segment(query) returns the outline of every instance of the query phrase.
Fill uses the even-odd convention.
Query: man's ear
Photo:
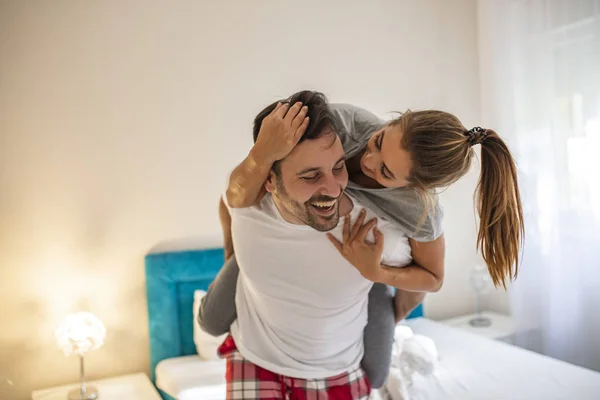
[[[277,177],[273,171],[274,170],[271,170],[265,182],[264,187],[267,192],[272,193],[275,191],[276,187],[276,183]]]

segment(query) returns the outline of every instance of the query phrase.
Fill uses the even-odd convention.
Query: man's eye
[[[302,180],[307,181],[314,181],[318,179],[319,175],[317,173],[316,175],[310,176],[305,176],[301,177]]]

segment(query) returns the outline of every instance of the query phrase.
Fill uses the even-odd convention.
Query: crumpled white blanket
[[[390,370],[390,374],[383,390],[373,394],[372,399],[407,400],[415,399],[417,393],[420,385],[426,384],[428,379],[432,379],[438,360],[438,351],[432,339],[423,335],[415,334],[408,326],[397,326],[395,336],[395,342],[392,355],[392,362]]]

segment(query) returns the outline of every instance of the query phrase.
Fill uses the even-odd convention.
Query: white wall
[[[467,126],[479,122],[479,95],[475,0],[379,1],[219,1],[104,1],[90,2],[66,1],[0,1],[0,398],[24,399],[32,389],[76,380],[77,360],[64,358],[53,343],[53,329],[68,312],[88,308],[103,320],[109,331],[105,347],[90,356],[88,370],[92,378],[148,369],[147,317],[142,256],[160,241],[192,237],[198,245],[219,245],[221,241],[216,206],[226,173],[246,154],[251,143],[250,127],[253,116],[267,103],[307,87],[325,92],[334,101],[353,102],[379,113],[406,108],[439,108],[456,113]],[[428,297],[426,311],[435,318],[464,313],[473,306],[467,283],[467,272],[476,260],[472,193],[477,176],[472,174],[442,195],[446,210],[447,278],[443,292]]]

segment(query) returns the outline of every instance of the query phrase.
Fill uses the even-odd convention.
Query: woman
[[[449,185],[468,172],[474,152],[472,146],[482,144],[482,168],[477,197],[480,222],[478,241],[494,283],[498,286],[515,277],[523,226],[522,214],[514,162],[505,144],[494,131],[478,129],[467,130],[455,116],[439,111],[407,112],[387,124],[367,111],[349,105],[330,105],[347,158],[349,181],[346,190],[362,204],[402,228],[410,239],[413,264],[404,268],[387,268],[380,264],[381,253],[377,251],[381,238],[375,227],[376,244],[352,240],[352,230],[362,227],[362,220],[353,228],[347,220],[343,242],[329,237],[342,255],[368,279],[384,285],[375,285],[369,298],[369,323],[365,331],[365,356],[363,366],[374,388],[380,386],[387,375],[388,362],[394,323],[378,323],[372,321],[390,321],[390,307],[385,301],[385,284],[407,292],[431,292],[439,290],[443,281],[444,240],[441,231],[441,213],[432,190]],[[314,92],[300,92],[286,101],[267,107],[256,119],[254,132],[255,144],[248,156],[232,173],[226,196],[231,207],[249,207],[264,196],[264,183],[272,167],[292,150],[310,123],[310,104],[316,101],[327,102],[322,94]],[[236,260],[231,258],[210,290],[221,294],[212,296],[220,299],[203,304],[201,311],[202,324],[206,331],[215,334],[224,333],[235,318],[235,307],[232,299],[237,271]],[[226,258],[234,253],[229,239],[226,210],[222,206],[221,213],[226,240]],[[404,317],[410,310],[402,309],[402,296],[396,296],[396,320]],[[220,316],[222,324],[214,323],[215,316]],[[384,346],[372,344],[383,338]],[[383,317],[371,318],[378,311]],[[372,228],[376,221],[369,221]]]

